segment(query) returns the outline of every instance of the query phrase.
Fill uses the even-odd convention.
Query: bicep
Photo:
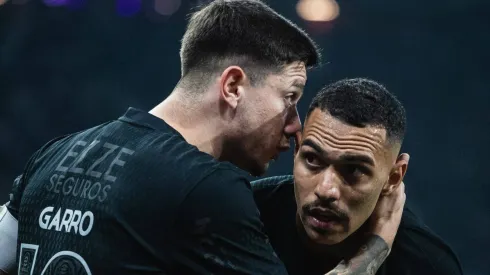
[[[18,223],[16,219],[9,211],[6,205],[2,205],[0,208],[0,274],[4,274],[13,273],[15,269],[16,253],[17,245]],[[2,270],[5,273],[1,273]]]

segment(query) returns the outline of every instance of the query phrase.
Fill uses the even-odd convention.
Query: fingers
[[[396,192],[391,192],[396,195],[395,204],[395,208],[402,210],[406,201],[405,185],[402,181],[399,186],[397,188]]]
[[[405,194],[405,185],[403,181],[399,184],[398,189],[399,189],[399,193],[401,194]]]

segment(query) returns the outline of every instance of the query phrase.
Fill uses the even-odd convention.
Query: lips
[[[341,224],[337,221],[325,219],[321,219],[317,217],[313,216],[308,216],[307,218],[307,222],[314,228],[320,229],[323,231],[333,231],[337,225]]]
[[[313,217],[321,221],[333,221],[340,222],[342,219],[338,215],[331,211],[327,210],[316,209],[312,209],[308,214]]]
[[[335,231],[338,226],[342,226],[343,219],[338,215],[330,210],[326,210],[315,208],[307,211],[306,216],[306,220],[309,225],[313,228],[320,229],[322,232],[327,231]]]

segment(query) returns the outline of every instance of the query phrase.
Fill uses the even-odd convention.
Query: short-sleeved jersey
[[[118,119],[81,132],[55,139],[47,144],[32,156],[21,177],[16,179],[8,207],[19,223],[18,252],[18,274],[279,274],[286,274],[285,268],[274,253],[263,230],[249,182],[243,172],[229,163],[217,161],[188,143],[181,135],[162,120],[148,113],[131,108]]]
[[[333,264],[325,264],[329,260],[308,250],[300,238],[296,226],[296,215],[297,207],[294,194],[294,181],[292,176],[288,175],[262,179],[251,183],[256,201],[259,208],[266,232],[274,249],[287,268],[290,275],[321,275],[326,273],[330,270],[325,270],[325,265],[336,266],[335,259]],[[459,260],[451,248],[440,238],[435,234],[409,209],[405,207],[400,225],[390,254],[378,270],[376,275],[459,275],[463,274]]]

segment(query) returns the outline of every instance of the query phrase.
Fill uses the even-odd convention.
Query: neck
[[[218,159],[222,153],[223,136],[222,129],[225,128],[219,125],[215,125],[221,120],[213,118],[220,114],[215,111],[219,109],[210,97],[206,94],[197,96],[197,98],[192,98],[182,90],[177,87],[165,100],[151,110],[149,113],[163,120],[182,135],[187,142],[195,146],[201,151],[211,155]]]

